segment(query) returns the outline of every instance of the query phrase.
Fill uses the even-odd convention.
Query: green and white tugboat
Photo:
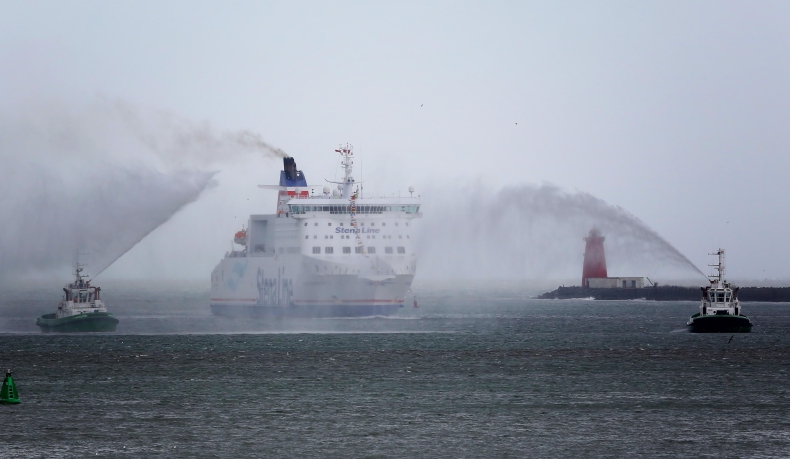
[[[708,265],[716,268],[717,272],[716,276],[710,276],[710,285],[702,288],[702,298],[699,313],[693,315],[687,324],[689,332],[736,333],[751,332],[752,324],[749,318],[741,314],[740,304],[737,297],[738,289],[723,279],[725,271],[725,249],[720,249],[716,252],[708,255],[718,255],[718,264]]]
[[[119,320],[112,314],[108,312],[100,298],[101,287],[92,286],[90,281],[83,273],[83,268],[79,265],[75,265],[75,272],[76,280],[63,288],[64,293],[63,300],[59,303],[57,312],[43,315],[37,319],[37,324],[43,332],[115,332]]]

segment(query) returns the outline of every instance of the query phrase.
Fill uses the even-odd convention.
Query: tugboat
[[[76,264],[75,269],[76,280],[63,288],[64,293],[63,300],[59,303],[57,312],[44,315],[38,318],[36,323],[43,332],[114,332],[119,321],[112,314],[108,312],[100,298],[101,287],[92,286],[89,279],[83,273],[83,268]]]
[[[725,271],[725,249],[720,249],[716,252],[708,255],[718,255],[718,264],[708,265],[716,268],[717,272],[716,276],[710,276],[710,285],[706,287],[701,287],[702,293],[700,312],[692,316],[687,324],[688,330],[692,332],[703,333],[707,332],[716,333],[745,333],[751,331],[752,324],[749,318],[741,314],[740,304],[737,297],[738,289],[723,279]]]

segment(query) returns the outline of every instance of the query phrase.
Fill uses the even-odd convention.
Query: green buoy
[[[0,391],[0,404],[16,404],[20,403],[19,395],[12,377],[11,371],[9,370],[6,375],[2,385],[2,389]]]

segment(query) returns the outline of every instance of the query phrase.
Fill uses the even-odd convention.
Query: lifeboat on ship
[[[244,246],[246,246],[247,234],[246,230],[242,228],[242,230],[235,233],[234,240],[235,243]]]

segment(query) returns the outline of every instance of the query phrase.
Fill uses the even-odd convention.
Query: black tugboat
[[[710,277],[710,285],[702,288],[702,296],[700,308],[700,312],[692,316],[687,324],[689,332],[706,333],[745,333],[751,331],[752,324],[749,318],[741,314],[740,304],[738,298],[738,289],[723,279],[725,268],[725,249],[720,249],[716,252],[709,255],[718,255],[718,264],[708,265],[717,268],[717,275]]]

